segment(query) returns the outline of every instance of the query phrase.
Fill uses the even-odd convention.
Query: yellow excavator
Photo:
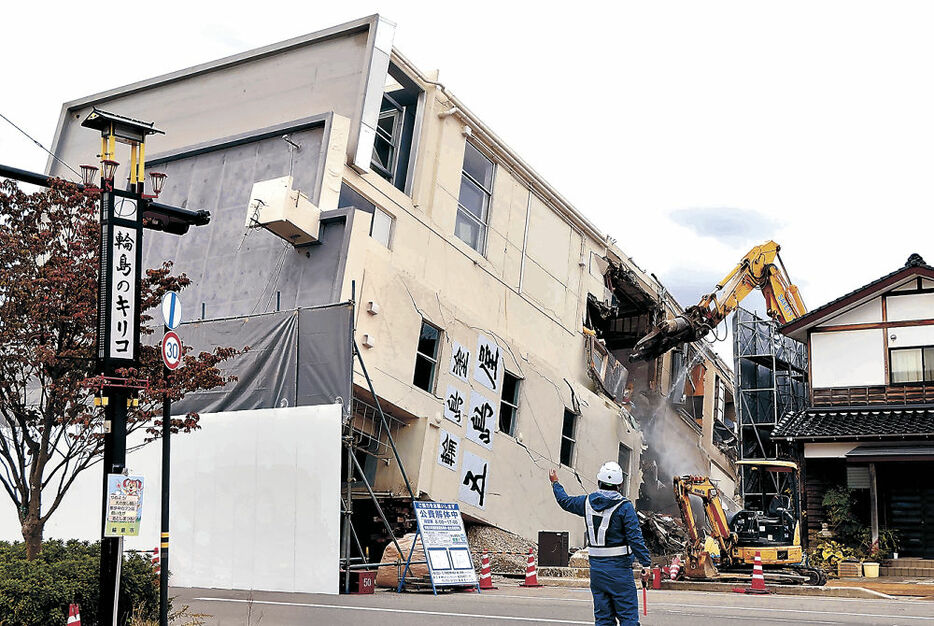
[[[798,584],[822,585],[826,583],[826,575],[822,570],[804,565],[798,518],[798,466],[794,462],[775,460],[741,460],[736,463],[759,472],[777,472],[787,475],[785,482],[788,492],[774,496],[766,511],[742,510],[728,520],[721,503],[718,489],[708,477],[689,475],[673,477],[674,493],[688,537],[684,566],[682,570],[686,578],[711,579],[740,575],[748,575],[754,563],[755,554],[759,552],[765,578],[771,582]],[[719,565],[715,565],[712,556],[705,546],[705,536],[698,527],[691,506],[691,496],[699,497],[703,504],[709,527],[709,533],[719,547]]]
[[[696,341],[706,336],[737,308],[740,302],[755,289],[760,289],[765,297],[768,316],[782,323],[787,323],[801,316],[807,311],[800,296],[798,288],[792,284],[779,254],[780,246],[772,240],[754,247],[726,277],[717,284],[714,291],[704,296],[699,303],[686,309],[684,313],[662,322],[636,344],[630,356],[630,361],[648,360],[660,356],[669,350],[682,344]]]

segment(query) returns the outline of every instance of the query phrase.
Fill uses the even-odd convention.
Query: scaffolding
[[[789,412],[803,410],[807,404],[807,357],[806,346],[778,332],[776,322],[758,317],[751,312],[738,307],[733,319],[734,355],[734,368],[736,379],[736,408],[739,427],[739,454],[741,460],[749,460],[791,458],[793,451],[788,443],[772,440],[771,434],[778,421]],[[771,472],[768,479],[751,468],[743,467],[741,471],[741,491],[745,508],[765,508],[774,496],[785,491],[787,476]]]

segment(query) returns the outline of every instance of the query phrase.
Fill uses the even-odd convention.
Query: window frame
[[[427,392],[433,394],[436,388],[438,376],[438,366],[440,359],[440,348],[443,341],[443,330],[422,317],[422,323],[419,329],[418,341],[416,343],[415,368],[413,372],[413,380],[412,385],[417,388]],[[427,355],[419,350],[419,345],[421,338],[422,332],[425,326],[429,326],[437,331],[438,335],[436,342],[434,356]],[[418,370],[418,364],[420,358],[427,360],[431,363],[431,373],[427,389],[416,384],[415,380]]]
[[[929,384],[934,384],[934,366],[931,367],[932,376],[931,379],[926,378],[926,373],[928,369],[925,358],[925,352],[929,350],[934,351],[934,345],[923,345],[919,346],[909,346],[898,348],[888,348],[888,384],[892,386],[922,385]],[[892,357],[894,352],[904,352],[917,349],[921,352],[921,380],[896,382],[893,380],[894,372],[892,365]]]
[[[619,442],[618,453],[618,458],[617,460],[623,472],[624,480],[623,478],[624,495],[629,494],[630,473],[630,469],[632,461],[632,449],[622,442]],[[628,461],[625,465],[620,461],[621,457],[621,453],[624,448],[628,454]]]
[[[562,420],[561,439],[561,443],[559,447],[559,462],[566,467],[573,468],[576,454],[577,433],[578,425],[578,420],[580,416],[570,409],[565,406]],[[563,449],[565,440],[570,441],[570,451],[568,463],[565,463],[563,457]],[[564,429],[565,423],[568,417],[572,417],[572,434],[569,436],[564,434]]]
[[[504,369],[503,385],[503,389],[505,389],[506,376],[512,377],[515,381],[515,388],[514,399],[508,402],[504,395],[501,395],[499,417],[497,427],[498,432],[514,437],[516,432],[519,405],[520,385],[523,379]],[[512,416],[511,423],[510,431],[502,430],[502,418],[504,414],[503,407],[510,407]]]
[[[374,146],[370,166],[375,172],[391,184],[395,185],[396,172],[405,118],[405,107],[398,104],[395,100],[384,94],[383,98],[389,101],[391,106],[380,111],[377,117],[374,139]],[[390,164],[388,168],[379,163],[376,157],[377,152],[376,145],[377,140],[386,141],[391,146]],[[383,119],[390,116],[394,118],[392,136],[387,139],[384,131],[379,124]]]
[[[395,225],[395,217],[391,214],[378,206],[374,205],[374,209],[369,232],[369,236],[388,249],[392,249],[392,245],[394,237]],[[389,219],[389,227],[387,236],[387,240],[385,243],[373,236],[373,232],[376,221],[377,214],[381,214],[385,216]]]
[[[483,205],[482,209],[483,219],[479,219],[467,208],[461,203],[460,192],[460,187],[458,188],[457,211],[455,218],[455,236],[480,254],[486,257],[489,226],[489,218],[493,192],[497,170],[497,163],[491,158],[475,143],[471,141],[465,141],[465,154],[461,170],[461,184],[465,178],[479,189],[483,195]],[[473,148],[491,164],[490,179],[490,185],[487,189],[482,183],[474,178],[465,168],[467,145]],[[480,230],[476,248],[457,234],[457,224],[461,215],[479,226]]]

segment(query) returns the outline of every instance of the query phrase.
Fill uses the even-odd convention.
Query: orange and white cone
[[[161,559],[159,549],[158,547],[153,550],[153,555],[151,559],[152,566],[156,574],[161,574]]]
[[[677,580],[680,572],[680,568],[681,562],[679,557],[675,556],[672,561],[670,568],[670,580]]]
[[[484,590],[490,589],[494,590],[498,588],[492,584],[492,575],[491,571],[490,558],[486,550],[484,550],[481,559],[481,569],[479,577],[479,589]]]
[[[529,549],[526,574],[524,583],[520,583],[519,586],[528,587],[542,587],[543,585],[539,584],[537,578],[537,570],[536,563],[532,548]]]
[[[67,620],[67,626],[81,626],[81,622],[80,617],[79,608],[78,604],[69,604],[69,612]]]
[[[761,556],[759,551],[756,551],[751,584],[746,593],[756,593],[763,594],[768,593],[765,584],[761,561]]]

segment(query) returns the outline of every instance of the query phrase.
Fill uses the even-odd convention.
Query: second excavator
[[[630,356],[630,361],[648,360],[660,356],[669,350],[683,344],[696,341],[706,336],[737,308],[740,302],[755,289],[760,289],[765,297],[768,315],[781,323],[788,323],[807,312],[796,286],[792,284],[779,254],[780,246],[773,241],[768,241],[751,250],[724,279],[720,281],[712,292],[704,296],[697,305],[688,307],[683,313],[662,322],[636,344]]]

